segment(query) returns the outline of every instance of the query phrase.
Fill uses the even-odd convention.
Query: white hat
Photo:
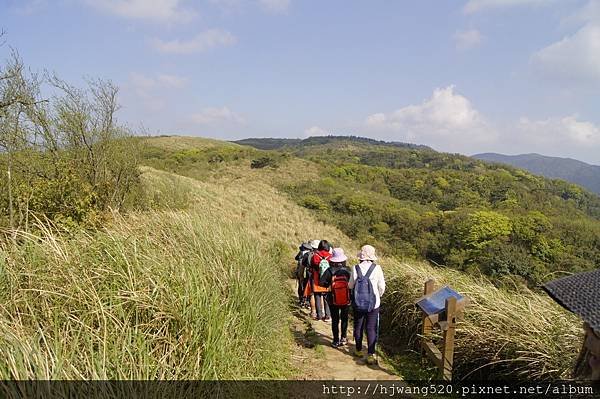
[[[318,248],[320,241],[321,240],[314,240],[310,241],[310,244],[313,249],[318,249]]]
[[[375,254],[375,249],[373,246],[369,245],[364,245],[358,253],[357,256],[360,261],[369,260],[373,261],[377,260],[377,258]]]

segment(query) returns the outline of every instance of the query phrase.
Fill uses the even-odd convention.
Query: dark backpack
[[[303,279],[308,279],[310,275],[310,271],[311,265],[310,265],[312,257],[314,253],[314,251],[312,250],[307,252],[302,256],[301,261],[301,268],[302,274],[301,274]]]
[[[332,301],[333,305],[341,307],[349,305],[351,301],[350,296],[350,291],[348,285],[349,280],[347,276],[340,273],[339,275],[333,275],[332,278],[331,289]]]
[[[370,312],[375,308],[376,300],[376,296],[371,282],[369,278],[377,264],[372,263],[365,275],[363,276],[360,268],[357,264],[355,267],[357,276],[354,286],[353,308],[357,311],[362,312]]]

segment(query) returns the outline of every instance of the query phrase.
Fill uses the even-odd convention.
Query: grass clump
[[[39,234],[17,233],[18,243],[4,243],[0,250],[0,379],[245,379],[285,377],[287,372],[287,353],[289,334],[281,320],[287,316],[287,292],[283,277],[276,279],[277,259],[266,258],[248,234],[235,225],[207,214],[191,210],[134,214],[115,220],[111,227],[96,233],[80,233],[70,239],[62,238],[50,226],[39,226]]]
[[[382,331],[390,342],[402,342],[409,348],[417,348],[421,317],[413,302],[422,296],[424,282],[431,277],[436,279],[436,287],[447,284],[470,299],[470,303],[464,313],[464,319],[458,325],[455,344],[454,375],[457,380],[508,379],[526,381],[552,380],[569,378],[573,363],[581,344],[580,323],[576,317],[563,310],[544,295],[519,286],[519,292],[497,287],[485,277],[477,277],[446,268],[436,268],[424,263],[396,263],[391,260],[385,270],[388,287],[382,307],[384,311]]]

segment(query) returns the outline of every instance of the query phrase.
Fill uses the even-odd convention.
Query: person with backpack
[[[312,271],[311,275],[312,279],[312,289],[314,294],[316,311],[316,320],[330,321],[330,310],[327,301],[324,299],[328,291],[329,291],[327,287],[323,287],[320,283],[321,276],[329,267],[329,260],[331,257],[331,246],[327,240],[320,240],[317,251],[312,255],[311,262]]]
[[[353,290],[353,298],[352,302],[354,319],[355,356],[360,357],[365,356],[362,347],[364,330],[366,329],[367,341],[367,364],[376,364],[375,349],[379,331],[379,309],[381,301],[381,297],[385,290],[385,280],[381,266],[374,263],[377,259],[374,246],[369,245],[364,245],[357,255],[360,263],[353,267],[349,284],[349,288]]]
[[[303,242],[299,247],[299,251],[295,257],[297,264],[295,275],[297,281],[298,287],[297,291],[299,304],[300,307],[305,307],[307,303],[307,299],[304,294],[305,290],[305,286],[308,280],[305,271],[305,267],[306,263],[303,259],[307,253],[311,251],[312,249],[310,242]]]
[[[317,315],[316,311],[314,291],[313,277],[311,261],[314,254],[318,249],[320,241],[318,240],[312,240],[308,243],[310,243],[311,250],[304,254],[301,261],[303,266],[304,274],[304,285],[305,287],[304,296],[306,299],[307,304],[310,309],[311,316],[313,319],[317,319]]]
[[[347,268],[346,263],[347,259],[342,248],[334,248],[332,256],[329,260],[330,267],[324,272],[321,278],[321,284],[325,287],[329,287],[330,291],[327,295],[327,301],[329,305],[331,315],[333,340],[332,345],[335,348],[347,345],[347,333],[349,306],[351,302],[349,283],[351,276],[351,271]],[[341,322],[341,335],[340,332],[340,320]]]

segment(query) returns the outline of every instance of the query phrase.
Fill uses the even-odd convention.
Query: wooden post
[[[442,371],[444,380],[448,381],[452,381],[453,355],[454,349],[455,327],[456,322],[455,318],[456,314],[456,303],[457,301],[455,297],[446,298],[445,306],[447,327],[444,332],[443,343],[442,361],[443,369]]]
[[[429,318],[426,316],[423,317],[422,335],[421,358],[423,363],[425,360],[425,342],[430,335],[432,331],[433,325]],[[428,279],[424,285],[424,295],[428,295],[433,293],[435,285],[435,279]]]

